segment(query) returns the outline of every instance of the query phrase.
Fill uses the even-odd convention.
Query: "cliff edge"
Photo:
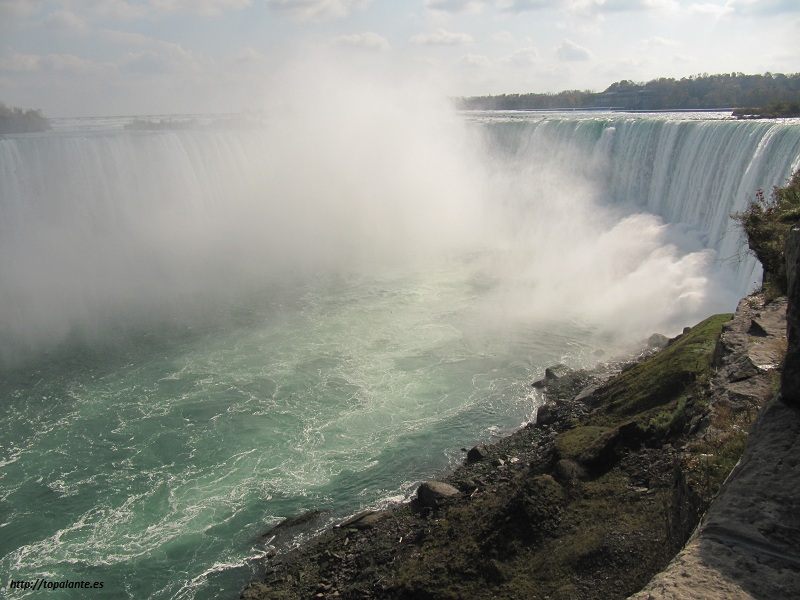
[[[744,454],[706,513],[688,543],[663,572],[659,573],[642,591],[631,597],[637,600],[752,598],[757,599],[800,598],[800,282],[796,276],[800,262],[800,231],[796,225],[789,234],[787,249],[788,296],[787,319],[787,349],[781,379],[780,393],[767,402],[752,428]],[[764,345],[755,337],[748,354],[756,366],[764,359]]]

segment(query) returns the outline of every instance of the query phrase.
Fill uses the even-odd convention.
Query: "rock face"
[[[781,383],[781,395],[784,402],[800,408],[800,279],[797,275],[800,264],[800,227],[796,224],[790,232],[787,240],[786,255],[787,286],[789,302],[787,312],[787,348]]]
[[[800,412],[775,399],[766,406],[750,434],[748,447],[739,464],[708,510],[695,534],[666,570],[656,576],[646,588],[632,597],[638,600],[674,599],[785,598],[800,598],[800,459]]]
[[[800,290],[796,276],[792,278],[787,317],[789,346],[782,378],[780,395],[773,397],[763,408],[751,430],[744,454],[705,514],[695,533],[675,559],[640,592],[631,597],[637,600],[800,598],[800,411],[797,404],[800,393]],[[781,341],[775,334],[775,321],[783,306],[783,301],[776,301],[754,313],[737,325],[733,323],[722,335],[718,349],[718,377],[725,377],[729,383],[723,393],[731,403],[744,402],[770,392],[770,379],[760,375],[777,367]],[[794,232],[795,242],[800,250],[800,231]],[[793,251],[793,260],[800,258],[800,252]]]

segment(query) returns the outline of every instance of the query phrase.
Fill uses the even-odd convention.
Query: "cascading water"
[[[515,163],[524,162],[537,167],[569,164],[574,176],[591,179],[605,203],[660,216],[668,223],[689,226],[699,235],[703,245],[716,251],[718,260],[730,263],[726,266],[736,274],[736,287],[744,295],[760,282],[760,267],[752,256],[743,252],[742,239],[730,218],[730,214],[744,209],[756,190],[783,184],[800,165],[800,143],[797,122],[741,121],[724,119],[717,113],[674,115],[649,115],[645,117],[586,117],[582,119],[542,116],[489,125],[500,144],[508,147]]]
[[[757,264],[742,252],[727,215],[743,208],[756,189],[781,184],[800,163],[800,123],[730,122],[716,115],[472,114],[465,119],[411,112],[384,101],[380,111],[306,115],[257,130],[128,131],[118,121],[98,130],[72,123],[50,133],[0,139],[0,393],[5,414],[0,423],[0,595],[17,598],[31,594],[8,586],[11,581],[103,581],[103,595],[121,598],[233,598],[256,570],[264,546],[258,535],[279,519],[314,507],[327,511],[314,527],[408,494],[417,482],[450,467],[460,459],[459,448],[511,429],[529,418],[534,407],[527,383],[551,363],[590,364],[598,347],[612,354],[657,329],[671,334],[715,311],[730,310],[757,278]],[[55,597],[85,597],[82,590],[61,590]]]

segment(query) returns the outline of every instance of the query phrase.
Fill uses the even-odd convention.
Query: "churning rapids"
[[[759,266],[745,254],[728,214],[744,207],[756,190],[783,183],[800,164],[800,122],[735,122],[719,114],[514,113],[457,115],[389,103],[374,111],[358,105],[332,119],[327,111],[283,115],[257,128],[215,127],[146,131],[124,129],[125,119],[59,121],[52,132],[0,138],[0,512],[0,595],[17,599],[30,594],[8,586],[12,580],[103,581],[103,598],[233,598],[257,572],[261,533],[282,518],[313,508],[324,509],[328,523],[362,509],[405,498],[417,483],[455,465],[462,448],[510,430],[529,419],[536,401],[527,385],[555,361],[584,366],[621,352],[656,330],[670,335],[714,312],[727,311],[760,280]],[[88,597],[80,590],[64,590],[47,597]]]

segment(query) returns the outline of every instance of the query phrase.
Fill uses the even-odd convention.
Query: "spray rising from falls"
[[[327,273],[366,271],[412,265],[455,251],[480,237],[477,185],[453,147],[461,144],[457,119],[423,117],[432,110],[421,106],[418,119],[400,118],[398,105],[383,103],[381,111],[340,110],[335,121],[315,112],[286,117],[255,131],[68,132],[0,140],[0,164],[3,168],[0,243],[5,260],[0,268],[0,357],[45,349],[69,337],[89,342],[102,338],[107,330],[125,331],[127,327],[209,318],[209,308],[239,302],[289,279],[304,280]]]
[[[800,125],[677,118],[539,117],[462,121],[435,105],[408,96],[374,99],[374,90],[361,90],[362,103],[329,98],[334,113],[302,107],[259,130],[65,132],[0,140],[1,194],[0,249],[6,258],[0,268],[0,360],[34,354],[70,338],[89,342],[139,326],[209,318],[209,312],[287,280],[335,272],[377,272],[385,268],[418,269],[458,257],[472,256],[470,267],[494,289],[478,318],[496,322],[499,312],[524,321],[565,312],[640,336],[649,328],[675,329],[714,310],[729,309],[735,298],[751,290],[758,277],[758,264],[742,254],[742,241],[728,217],[759,189],[782,183],[800,159]]]

